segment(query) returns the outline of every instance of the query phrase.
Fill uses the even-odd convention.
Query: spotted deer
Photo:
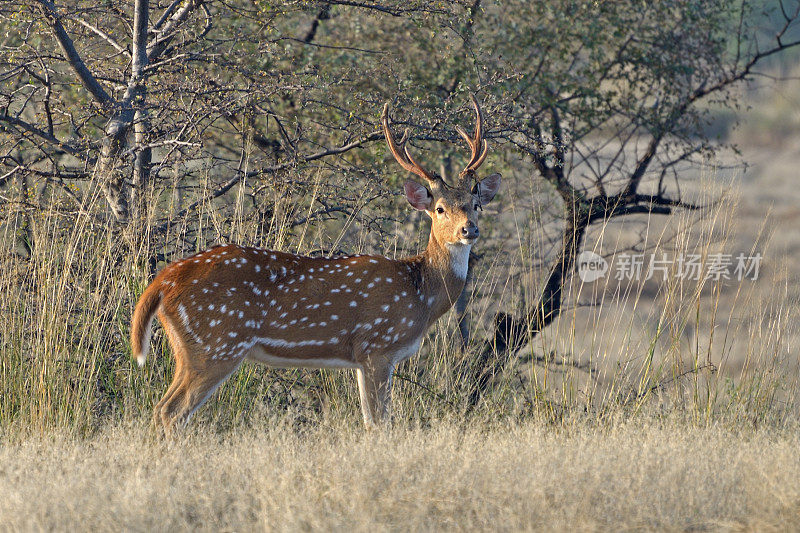
[[[139,299],[132,318],[131,342],[133,355],[142,366],[148,353],[153,317],[157,315],[167,335],[176,362],[173,381],[154,409],[154,423],[168,431],[185,424],[210,395],[247,359],[279,367],[352,368],[356,371],[363,417],[367,428],[387,420],[393,371],[398,364],[416,353],[428,328],[454,304],[465,286],[470,250],[478,237],[478,209],[493,199],[502,181],[498,173],[477,181],[476,171],[486,158],[488,146],[483,137],[484,119],[475,96],[471,97],[477,117],[474,136],[456,128],[469,145],[471,156],[454,187],[449,185],[437,174],[426,170],[413,159],[406,146],[408,131],[398,143],[389,126],[389,104],[384,105],[381,122],[386,141],[398,164],[422,180],[404,182],[405,197],[413,208],[424,212],[433,220],[427,248],[419,255],[401,259],[364,255],[334,258],[306,257],[264,249],[231,245],[217,246],[168,265],[156,276]]]

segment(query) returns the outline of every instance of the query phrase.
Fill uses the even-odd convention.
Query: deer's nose
[[[461,237],[469,239],[476,239],[479,235],[479,229],[474,223],[470,222],[461,228]]]

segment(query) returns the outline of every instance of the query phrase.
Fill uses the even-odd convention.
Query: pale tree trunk
[[[51,0],[38,0],[43,14],[68,62],[83,86],[109,117],[93,173],[93,177],[102,189],[114,217],[118,223],[127,223],[132,214],[138,217],[145,212],[144,197],[143,193],[149,182],[152,153],[148,145],[149,120],[147,110],[146,67],[162,55],[177,34],[179,27],[202,2],[198,0],[175,1],[170,4],[152,28],[156,35],[148,45],[149,0],[135,0],[133,32],[131,55],[131,75],[122,100],[117,100],[108,94],[84,62],[63,26],[60,15]],[[133,191],[129,191],[125,179],[127,173],[117,167],[131,145],[128,139],[133,129],[133,164],[131,180]]]
[[[142,219],[146,214],[147,206],[145,202],[145,196],[146,188],[150,180],[150,171],[152,159],[152,151],[147,145],[147,140],[146,135],[149,128],[149,122],[146,110],[137,110],[134,119],[134,129],[135,135],[134,139],[136,152],[132,188],[131,207],[134,218],[138,221]]]
[[[132,68],[131,83],[136,85],[138,91],[135,95],[133,105],[135,109],[134,118],[134,142],[135,156],[133,172],[131,206],[135,218],[138,222],[145,213],[146,207],[144,200],[144,193],[149,181],[152,156],[151,148],[147,144],[147,135],[149,128],[149,120],[146,106],[147,90],[143,77],[144,69],[148,63],[147,46],[147,35],[149,0],[137,0],[134,21],[134,37],[132,55]]]
[[[136,152],[134,164],[134,173],[132,181],[139,194],[148,179],[150,158],[150,149],[142,149],[145,139],[147,122],[145,109],[146,99],[146,87],[143,75],[145,67],[148,63],[147,46],[147,32],[149,5],[149,0],[136,0],[134,7],[134,26],[131,76],[123,99],[115,106],[115,110],[106,127],[102,148],[95,169],[95,178],[101,183],[111,210],[118,222],[127,222],[131,214],[125,182],[123,173],[116,169],[119,160],[128,145],[127,138],[132,126],[136,123],[134,137]],[[140,194],[131,197],[136,204],[140,203]],[[140,212],[138,204],[135,209]]]

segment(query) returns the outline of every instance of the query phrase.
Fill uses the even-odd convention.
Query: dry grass
[[[700,427],[682,422],[651,421],[614,421],[600,425],[583,422],[567,423],[558,428],[533,422],[516,425],[472,425],[465,427],[443,422],[430,429],[395,428],[392,432],[367,434],[351,427],[316,427],[300,432],[289,423],[265,423],[265,428],[218,435],[202,427],[174,442],[157,442],[139,427],[115,427],[81,441],[57,433],[0,447],[0,521],[8,530],[310,530],[498,530],[639,528],[646,529],[795,529],[800,527],[800,437],[796,431],[770,429],[731,431],[720,426]]]

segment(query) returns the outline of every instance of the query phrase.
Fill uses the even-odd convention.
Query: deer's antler
[[[474,171],[483,163],[488,153],[488,143],[483,137],[483,114],[477,100],[473,94],[469,94],[474,107],[476,115],[476,121],[475,132],[473,136],[469,136],[461,127],[456,126],[456,130],[465,140],[469,146],[471,154],[470,159],[465,168],[460,174],[462,180],[469,178]]]
[[[441,182],[441,178],[430,173],[414,160],[410,154],[406,145],[410,133],[406,130],[398,145],[395,140],[394,136],[389,126],[389,104],[385,103],[383,110],[381,120],[385,137],[390,150],[399,164],[405,169],[413,173],[427,181],[432,186],[437,185]]]

